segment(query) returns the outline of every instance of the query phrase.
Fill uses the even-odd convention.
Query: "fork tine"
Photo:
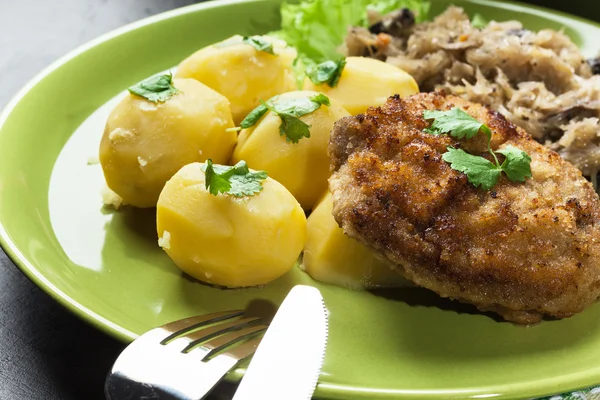
[[[248,341],[237,347],[230,349],[225,352],[218,355],[208,362],[210,364],[211,361],[214,360],[227,357],[235,360],[240,361],[244,359],[253,354],[256,350],[259,344],[263,337],[259,337]]]
[[[237,317],[243,315],[244,311],[239,310],[220,312],[209,314],[186,318],[161,326],[160,329],[165,330],[170,334],[160,342],[164,344],[175,337],[205,325]]]
[[[259,317],[251,317],[218,324],[210,327],[204,328],[198,331],[194,331],[179,337],[175,340],[185,340],[187,343],[183,350],[184,352],[188,351],[199,343],[206,341],[222,334],[242,328],[260,319]]]
[[[252,335],[266,330],[269,327],[265,325],[256,325],[225,334],[221,336],[203,344],[192,351],[194,352],[201,351],[205,352],[202,361],[204,361],[219,351],[228,346],[236,343],[247,338]]]

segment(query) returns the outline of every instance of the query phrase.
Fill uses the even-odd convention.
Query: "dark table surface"
[[[0,400],[40,399],[49,400],[88,400],[103,399],[103,383],[106,373],[124,345],[96,330],[65,310],[28,280],[0,250]],[[190,0],[22,0],[16,1],[0,0],[0,110],[20,87],[44,67],[73,48],[103,33],[135,20],[170,9],[194,3]],[[600,21],[600,12],[593,16],[585,5],[593,0],[530,0],[529,2],[551,7]]]

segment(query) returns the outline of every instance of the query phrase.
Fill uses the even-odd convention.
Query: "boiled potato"
[[[332,215],[332,195],[328,193],[313,211],[307,221],[307,239],[304,251],[303,261],[306,272],[315,280],[357,290],[369,289],[379,287],[407,286],[411,284],[398,273],[393,271],[387,263],[377,258],[371,250],[366,246],[344,234]]]
[[[375,107],[384,104],[388,97],[397,94],[403,97],[418,93],[419,89],[417,84],[413,77],[404,71],[388,63],[371,58],[361,57],[346,57],[346,63],[337,86],[332,88],[325,84],[316,85],[306,77],[303,86],[304,90],[319,91],[334,99],[352,115],[363,113],[370,107]]]
[[[341,118],[350,115],[334,100],[330,99],[331,103],[329,107],[324,105],[312,113],[299,117],[302,121],[310,126],[310,138],[301,138],[297,144],[286,141],[286,137],[281,135],[279,131],[281,120],[275,113],[268,112],[257,125],[241,131],[238,142],[233,154],[233,163],[244,159],[251,168],[267,171],[269,175],[284,185],[300,203],[304,209],[311,209],[316,203],[327,187],[327,180],[330,175],[329,166],[330,162],[327,151],[330,132],[335,122]],[[295,91],[278,96],[278,100],[315,96],[317,92]]]
[[[108,186],[123,199],[123,203],[143,208],[156,206],[159,194],[167,180],[184,165],[196,161],[203,161],[210,157],[217,163],[225,163],[230,157],[237,138],[235,132],[225,130],[234,126],[228,100],[223,96],[204,85],[192,79],[175,79],[173,84],[180,92],[164,102],[154,103],[136,95],[128,94],[116,107],[109,116],[100,147],[100,160]]]
[[[274,55],[256,49],[250,45],[242,43],[242,36],[237,35],[222,42],[204,48],[196,52],[180,63],[176,76],[186,78],[193,78],[205,84],[229,99],[234,120],[237,124],[252,110],[260,104],[260,100],[267,100],[275,95],[296,89],[295,80],[292,69],[292,63],[297,54],[295,49],[287,46],[284,41],[265,36],[259,37],[273,44]]]
[[[263,190],[252,196],[240,198],[225,194],[213,195],[205,188],[205,174],[200,163],[193,163],[183,167],[165,185],[157,204],[157,230],[160,238],[159,243],[179,268],[188,274],[204,282],[229,287],[244,287],[265,284],[281,276],[293,267],[303,248],[306,236],[306,217],[301,207],[288,190],[275,180],[268,178],[262,182]]]

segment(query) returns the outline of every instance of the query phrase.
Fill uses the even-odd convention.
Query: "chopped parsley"
[[[266,113],[269,110],[265,102],[263,102],[253,110],[242,120],[240,124],[240,128],[245,129],[249,128],[255,125]]]
[[[494,152],[491,148],[491,140],[492,132],[488,126],[480,122],[462,110],[455,107],[448,111],[424,111],[423,116],[425,120],[433,120],[432,124],[423,131],[434,135],[447,134],[458,139],[470,139],[480,132],[484,133],[487,138],[488,152],[492,155],[494,163],[483,157],[470,154],[461,149],[448,147],[448,152],[443,154],[442,159],[450,164],[452,169],[465,173],[470,183],[485,190],[490,190],[497,183],[503,171],[509,180],[516,182],[524,182],[526,178],[531,177],[531,159],[527,153],[511,145]],[[496,153],[504,155],[505,159],[503,163],[499,163]]]
[[[423,115],[426,120],[434,120],[430,127],[425,129],[425,132],[435,135],[448,134],[458,139],[470,139],[476,135],[480,130],[491,138],[491,131],[486,125],[478,121],[460,108],[455,107],[448,111],[430,110],[424,111]]]
[[[452,147],[448,147],[448,152],[444,153],[442,157],[444,161],[450,163],[452,169],[465,173],[469,181],[477,187],[480,186],[485,190],[490,190],[497,182],[503,170],[498,165],[491,162],[483,157],[470,154],[461,149],[456,149]]]
[[[259,36],[244,36],[242,40],[243,43],[248,44],[254,47],[258,51],[260,51],[275,55],[272,43]]]
[[[156,75],[146,79],[128,88],[128,91],[132,94],[143,97],[152,102],[157,103],[166,101],[174,95],[178,94],[179,90],[172,85],[172,74]]]
[[[260,192],[263,188],[262,183],[267,177],[267,173],[263,171],[251,172],[248,167],[245,161],[239,161],[236,165],[232,166],[215,165],[209,158],[204,169],[205,175],[205,187],[212,194],[216,196],[220,193],[229,194],[236,197],[251,196]]]
[[[505,160],[502,164],[501,167],[509,179],[509,180],[517,182],[524,182],[526,178],[532,177],[530,162],[531,164],[531,159],[527,153],[512,145],[508,145],[502,149],[495,151],[505,156]]]
[[[333,87],[337,86],[343,70],[346,64],[345,57],[337,61],[330,60],[311,66],[306,70],[306,74],[313,83],[319,85],[324,83],[333,88]]]
[[[489,23],[490,22],[481,15],[482,14],[477,13],[475,14],[474,14],[471,21],[471,25],[476,28],[481,29],[485,28]]]
[[[218,48],[233,46],[233,45],[246,44],[254,47],[257,51],[261,51],[273,55],[278,55],[274,52],[274,48],[272,43],[260,36],[243,36],[241,40],[235,37],[213,45]]]
[[[301,138],[310,138],[310,126],[301,120],[300,117],[311,113],[319,109],[322,105],[329,106],[330,102],[328,97],[321,93],[308,97],[301,97],[297,98],[281,99],[276,96],[268,101],[261,104],[248,114],[241,123],[240,127],[244,129],[252,127],[269,111],[273,112],[280,118],[281,122],[279,129],[280,134],[286,137],[287,142],[298,143]]]

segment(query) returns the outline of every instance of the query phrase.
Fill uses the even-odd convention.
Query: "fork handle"
[[[204,368],[203,373],[199,374],[197,370],[189,369],[191,375],[185,376],[171,375],[170,385],[163,385],[151,384],[131,379],[118,373],[110,372],[105,383],[105,396],[107,400],[202,400],[240,360],[224,353],[204,364],[208,368]]]
[[[147,400],[194,400],[192,399],[186,399],[181,396],[182,395],[170,393],[158,387],[142,383],[133,382],[129,379],[116,374],[110,374],[105,383],[105,396],[107,400],[138,400],[142,399]]]

